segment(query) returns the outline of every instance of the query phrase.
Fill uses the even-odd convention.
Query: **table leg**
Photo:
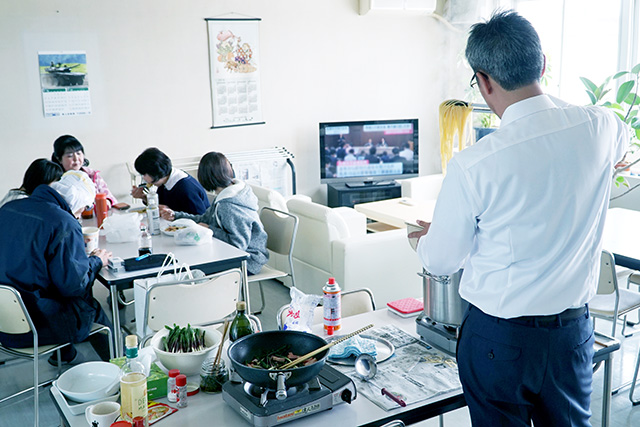
[[[608,427],[609,423],[612,389],[611,381],[612,369],[612,355],[610,352],[605,360],[603,384],[602,418],[601,425],[604,427]]]
[[[117,287],[116,285],[110,285],[111,302],[112,318],[113,330],[113,334],[115,357],[119,357],[123,354],[122,349],[122,343],[120,327],[120,319],[118,306]]]

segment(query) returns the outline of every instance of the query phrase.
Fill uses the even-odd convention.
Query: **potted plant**
[[[584,77],[580,78],[593,105],[600,105],[611,109],[629,126],[631,137],[629,143],[629,149],[623,160],[617,165],[614,174],[614,182],[616,186],[624,185],[628,190],[614,198],[619,198],[636,188],[639,184],[631,188],[624,176],[620,175],[621,172],[640,162],[640,157],[633,155],[640,146],[640,119],[638,115],[640,108],[640,64],[636,64],[630,71],[621,71],[611,76],[607,77],[601,85],[597,85],[592,81]],[[610,92],[609,85],[616,80],[625,80],[619,86],[615,98],[615,102],[605,101],[605,96]]]

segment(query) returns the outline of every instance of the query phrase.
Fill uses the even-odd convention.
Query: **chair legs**
[[[261,304],[260,309],[251,313],[251,314],[256,315],[257,315],[261,314],[264,309],[266,304],[264,294],[263,286],[262,281],[259,281],[258,283],[260,294],[261,300]]]
[[[629,396],[630,401],[631,401],[634,406],[640,404],[640,399],[634,399],[634,393],[637,379],[640,366],[640,348],[637,356],[636,365],[631,385]]]

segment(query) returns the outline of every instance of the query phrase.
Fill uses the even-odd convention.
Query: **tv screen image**
[[[402,119],[398,120],[385,120],[319,123],[321,183],[351,183],[374,184],[378,182],[387,182],[400,178],[418,176],[418,119]]]

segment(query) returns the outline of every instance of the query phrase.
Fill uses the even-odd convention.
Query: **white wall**
[[[0,2],[0,49],[3,61],[0,83],[0,137],[2,178],[0,196],[21,183],[24,171],[34,158],[51,156],[53,140],[66,132],[79,138],[93,167],[100,169],[116,196],[127,195],[129,182],[124,162],[133,160],[145,147],[156,146],[172,157],[198,156],[212,150],[226,152],[283,146],[294,154],[298,175],[298,192],[312,196],[316,201],[325,202],[326,191],[319,178],[318,122],[367,119],[420,118],[421,174],[440,172],[437,105],[444,99],[463,96],[468,76],[460,57],[464,36],[430,16],[410,13],[374,13],[358,16],[358,0],[190,0],[182,2],[171,0],[22,0]],[[232,13],[261,18],[260,35],[263,117],[267,124],[211,130],[211,108],[206,18]],[[93,113],[89,116],[44,118],[38,72],[37,51],[86,51]]]

